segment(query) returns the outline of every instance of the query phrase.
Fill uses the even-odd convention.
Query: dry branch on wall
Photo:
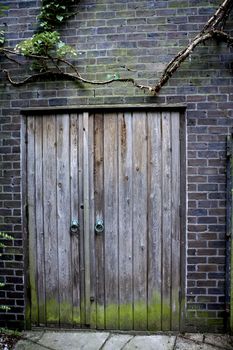
[[[76,66],[64,59],[58,57],[31,55],[26,55],[30,59],[34,59],[48,61],[52,64],[53,67],[40,73],[33,74],[20,81],[15,81],[8,70],[2,70],[6,75],[6,77],[11,84],[15,86],[19,86],[45,78],[63,79],[94,85],[104,85],[116,82],[128,82],[139,88],[157,95],[161,89],[178,69],[183,62],[189,57],[197,46],[211,39],[224,42],[229,46],[233,46],[233,37],[224,31],[225,24],[233,7],[233,0],[224,0],[214,14],[207,22],[199,33],[191,40],[189,44],[176,55],[167,65],[158,82],[153,86],[138,84],[134,78],[123,78],[113,77],[112,79],[101,81],[90,80],[83,78]],[[20,63],[13,56],[22,55],[19,51],[11,50],[3,47],[0,52],[8,59],[16,63]],[[59,63],[62,63],[73,71],[73,73],[68,73],[59,66]]]

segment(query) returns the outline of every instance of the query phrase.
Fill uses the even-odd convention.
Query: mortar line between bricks
[[[107,337],[99,349],[100,350],[102,350],[108,341],[109,340],[111,339],[112,335],[113,334],[109,333],[108,337]]]
[[[195,339],[191,339],[181,335],[178,336],[183,339],[188,340],[195,343],[196,344],[201,345],[205,344],[210,345],[215,348],[218,349],[226,350],[228,348],[224,347],[218,345],[215,345],[211,343],[205,341],[203,336],[203,341],[199,341]]]

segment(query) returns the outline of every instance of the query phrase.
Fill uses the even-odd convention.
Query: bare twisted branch
[[[145,85],[137,83],[134,78],[118,78],[114,77],[111,79],[100,81],[87,79],[81,76],[76,66],[67,60],[59,57],[32,55],[26,56],[31,59],[42,60],[48,61],[53,65],[54,69],[47,69],[40,73],[33,74],[20,81],[15,81],[11,76],[10,72],[6,70],[2,71],[5,73],[8,80],[12,85],[19,86],[45,78],[64,79],[92,85],[104,85],[116,82],[132,83],[136,87],[151,92],[155,95],[157,95],[161,89],[168,81],[181,65],[190,55],[198,45],[212,39],[225,42],[230,46],[233,46],[233,37],[222,30],[229,15],[229,14],[233,7],[233,0],[224,0],[214,14],[210,18],[200,32],[192,39],[190,43],[177,54],[167,65],[158,82],[153,86]],[[6,58],[19,64],[21,64],[11,56],[18,55],[23,56],[20,52],[6,48],[2,48],[0,51]],[[74,73],[66,73],[59,65],[60,62],[71,69]]]

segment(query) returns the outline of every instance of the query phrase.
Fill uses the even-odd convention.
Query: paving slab
[[[25,332],[23,336],[24,338],[17,343],[14,350],[222,350],[233,350],[233,338],[228,335],[211,334],[187,333],[183,335],[174,336],[164,335],[140,335],[120,334],[108,332],[102,332],[74,331],[70,332],[40,331],[34,331],[30,332]]]
[[[180,336],[178,336],[176,340],[176,344],[175,345],[174,350],[215,350],[219,349],[214,346],[190,339]]]
[[[106,342],[102,349],[100,350],[121,350],[133,337],[132,335],[122,334],[112,334]]]
[[[136,336],[131,339],[126,345],[123,349],[124,350],[134,350],[138,349],[143,350],[172,350],[174,346],[176,336],[170,336],[162,335],[164,336],[158,335],[154,335],[152,336]]]
[[[37,342],[41,339],[45,332],[46,331],[26,331],[23,333],[23,337],[31,340]]]
[[[204,342],[208,344],[211,344],[227,350],[233,350],[233,337],[229,336],[230,335],[214,334],[205,334],[204,338]]]
[[[188,339],[195,341],[203,342],[204,338],[204,335],[200,333],[185,333],[184,337],[186,338],[190,338]]]
[[[46,350],[49,348],[40,345],[35,342],[31,341],[33,340],[27,339],[29,340],[21,340],[15,345],[14,350],[42,350]]]
[[[107,339],[110,333],[102,332],[45,332],[40,339],[36,342],[30,338],[21,341],[16,345],[15,350],[47,350],[45,349],[54,350],[99,350],[104,343]]]

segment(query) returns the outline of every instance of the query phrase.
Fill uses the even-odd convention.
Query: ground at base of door
[[[81,332],[83,331],[72,332],[30,331],[23,334],[22,338],[16,345],[14,350],[135,350],[137,349],[146,350],[219,350],[223,349],[228,350],[233,350],[233,337],[228,335],[187,333],[182,335],[140,335],[120,334],[108,332]]]

